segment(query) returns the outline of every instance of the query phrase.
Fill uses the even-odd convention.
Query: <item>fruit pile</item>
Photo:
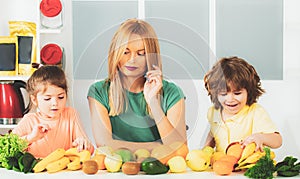
[[[168,171],[173,172],[185,172],[187,167],[185,159],[186,156],[189,151],[187,145],[183,143],[179,142],[175,142],[169,145],[160,145],[156,147],[150,151],[146,149],[139,149],[133,152],[125,148],[121,148],[114,151],[111,147],[107,146],[103,146],[96,149],[94,157],[98,157],[103,159],[98,161],[99,166],[103,166],[98,169],[105,169],[109,172],[119,172],[120,170],[125,174],[129,175],[133,175],[137,174],[141,171],[146,174],[152,175],[157,174],[167,173]]]
[[[234,171],[246,170],[254,166],[261,157],[265,156],[265,152],[258,151],[254,150],[256,149],[256,144],[252,143],[243,148],[240,143],[236,142],[229,144],[228,146],[225,152],[226,153],[219,152],[215,152],[212,156],[211,161],[211,165],[214,172],[219,175],[229,175]],[[270,157],[272,161],[275,157],[274,151],[270,151]]]
[[[90,159],[91,155],[90,151],[84,150],[80,152],[77,151],[77,148],[71,148],[66,151],[62,148],[58,148],[40,161],[34,166],[33,170],[35,173],[45,171],[45,170],[49,173],[54,173],[62,170],[66,168],[70,170],[77,170],[82,168],[82,163]]]

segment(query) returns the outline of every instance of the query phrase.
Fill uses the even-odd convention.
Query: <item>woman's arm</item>
[[[186,130],[185,115],[185,102],[183,98],[180,100],[168,110],[166,116],[164,113],[161,107],[159,99],[155,100],[152,100],[150,106],[153,117],[156,122],[158,130],[160,134],[162,142],[167,145],[172,143],[176,141],[179,141],[185,143],[187,142]]]
[[[90,110],[91,117],[93,134],[96,144],[97,147],[104,146],[109,146],[113,148],[115,150],[119,148],[127,148],[134,152],[135,150],[143,148],[148,149],[149,151],[160,144],[159,142],[132,142],[117,140],[112,138],[112,129],[107,109],[100,103],[96,100],[94,98],[88,97],[89,106]]]

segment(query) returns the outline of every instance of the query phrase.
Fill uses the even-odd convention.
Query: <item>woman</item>
[[[130,19],[121,24],[114,36],[110,46],[108,59],[109,75],[107,79],[94,83],[90,88],[88,94],[89,105],[92,121],[93,132],[97,147],[106,145],[115,149],[125,147],[133,151],[140,148],[145,148],[150,150],[161,144],[169,144],[178,141],[186,143],[185,108],[184,96],[181,89],[174,84],[163,79],[159,45],[156,34],[151,25],[142,20],[134,19]]]

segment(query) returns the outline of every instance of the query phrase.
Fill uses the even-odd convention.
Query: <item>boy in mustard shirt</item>
[[[261,87],[260,78],[253,66],[249,64],[243,59],[237,57],[221,58],[204,77],[205,87],[214,105],[208,109],[207,117],[210,125],[210,131],[207,136],[206,142],[206,146],[216,147],[216,151],[224,152],[229,144],[233,142],[241,142],[243,147],[254,141],[256,144],[256,150],[263,150],[264,145],[273,148],[279,148],[282,144],[282,138],[276,127],[263,107],[257,103],[257,99],[265,92]]]

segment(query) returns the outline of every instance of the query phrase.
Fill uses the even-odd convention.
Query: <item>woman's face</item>
[[[246,105],[247,101],[247,90],[244,88],[237,90],[233,88],[232,87],[230,91],[221,91],[218,95],[218,100],[222,106],[223,108],[223,113],[229,115],[227,116],[232,116],[236,114]]]
[[[126,47],[124,54],[122,54],[119,64],[119,69],[123,75],[127,77],[128,78],[134,78],[134,79],[138,78],[143,77],[146,72],[147,68],[146,55],[144,43],[142,39],[139,35],[133,34],[129,37],[129,41]]]
[[[34,105],[38,106],[39,111],[43,117],[50,119],[57,119],[65,107],[66,105],[66,91],[62,88],[58,87],[54,85],[49,85],[45,87],[48,88],[44,91],[39,91],[36,96],[31,96],[31,99]]]

